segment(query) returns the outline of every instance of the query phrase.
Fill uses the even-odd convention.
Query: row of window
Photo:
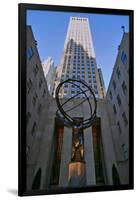
[[[61,80],[63,81],[69,78],[76,79],[83,79],[87,78],[87,77],[84,76],[86,75],[76,75],[78,76],[71,74],[73,75],[66,74],[66,76],[64,75],[61,76]],[[88,81],[90,84],[92,81],[93,80],[94,83],[98,83],[96,81],[96,78],[92,77],[92,79],[91,81],[91,79],[89,80]],[[89,79],[90,77],[91,78],[91,76],[88,76]]]
[[[84,71],[89,70],[87,71],[91,70],[95,72],[95,70],[94,66],[88,65],[86,65],[86,66],[82,64],[83,65],[73,64],[74,65],[68,64],[70,65],[63,65],[63,69],[66,70],[64,69],[71,70],[69,69],[73,70],[71,69],[75,70],[79,70]]]
[[[117,95],[117,100],[119,107],[121,104],[121,100],[119,95]],[[114,114],[117,114],[117,112],[115,104],[113,106]]]
[[[86,86],[82,85],[83,86],[77,85],[72,85],[71,89],[72,88],[73,88],[71,92],[74,94],[75,93],[79,92],[79,87],[82,88],[86,88]],[[65,84],[64,86],[65,90],[64,93],[65,93],[69,92],[70,88],[69,89],[68,91],[67,87],[68,89],[68,84]],[[97,95],[98,94],[97,85],[94,85],[94,91]],[[90,83],[89,86],[90,87],[92,88],[92,86]]]
[[[27,82],[27,93],[29,94],[30,91],[32,87],[32,81],[29,77],[29,80]],[[43,81],[40,77],[39,84],[39,89],[42,87]]]
[[[34,122],[32,126],[31,133],[32,136],[36,136],[35,135],[37,129],[37,125],[35,121]],[[26,117],[27,123],[28,124],[31,119],[31,117],[32,117],[30,112],[28,112]],[[41,103],[38,108],[38,113],[40,113],[42,109]]]
[[[84,71],[87,70],[91,70],[95,72],[95,70],[94,66],[90,66],[76,65],[77,64],[73,65],[73,67],[70,65],[63,65],[63,69],[67,68],[67,70],[73,69],[74,70],[80,70]]]
[[[76,43],[81,43],[82,45],[86,45],[88,48],[89,44],[89,40],[88,40],[83,37],[72,37],[74,39],[75,43],[75,45],[74,43],[69,47],[76,47],[77,44]],[[71,38],[71,36],[69,37]]]
[[[85,62],[89,63],[94,64],[94,62],[88,58],[87,58],[83,56],[79,57],[81,56],[77,57],[77,58],[76,60],[76,56],[66,59],[64,59],[64,62]]]
[[[73,85],[73,83],[71,87],[74,88],[78,89],[76,88],[80,87],[85,88],[86,86],[85,85],[81,85],[77,83],[77,85]],[[68,88],[69,86],[66,82],[64,85],[64,88]],[[94,88],[97,89],[97,85],[95,84],[94,83]],[[89,83],[92,83],[90,79],[89,82]],[[88,85],[90,86],[91,84]],[[82,80],[82,79],[81,78],[81,80]],[[84,81],[84,80],[83,79],[83,81]]]
[[[33,105],[35,106],[36,103],[38,98],[37,93],[35,92],[33,97],[32,100]],[[46,94],[46,92],[44,88],[42,95],[43,98],[45,98]]]
[[[77,44],[77,46],[68,45],[66,49],[66,50],[73,51],[71,50],[76,51],[80,53],[81,52],[82,53],[86,53],[86,51],[90,50],[89,45],[85,47],[87,48],[83,48],[83,45],[79,44]]]
[[[74,20],[79,21],[87,21],[87,19],[85,18],[78,18],[74,17],[74,19],[72,16],[72,20],[76,21]]]
[[[26,119],[27,124],[29,124],[30,121],[32,116],[30,112],[27,112]],[[42,106],[43,105],[39,104],[37,110],[37,114],[40,114],[42,110]]]
[[[77,54],[77,55],[86,56],[88,57],[88,55],[90,48],[85,48],[87,49],[83,48],[85,49],[79,47],[75,48],[77,47],[73,48],[67,48],[65,49],[65,53],[68,53],[72,55]]]
[[[87,52],[82,52],[72,51],[74,52],[70,51],[65,51],[65,61],[68,57],[68,59],[74,58],[72,57],[76,56],[76,58],[80,59],[83,55],[85,59],[86,58],[88,60],[92,61],[94,63],[93,61],[95,60],[89,56]]]
[[[80,71],[78,67],[76,71],[74,67],[72,73],[74,74],[78,73],[76,74],[83,74],[90,73],[91,72],[91,68],[85,68],[87,69],[83,68],[82,68]],[[69,71],[71,70],[67,70],[67,73],[71,72]],[[94,72],[93,74],[95,74]]]
[[[123,145],[121,146],[123,151],[124,158],[127,159],[128,159],[128,153],[127,146],[125,144],[121,144]],[[122,129],[120,123],[121,122],[117,122],[118,129],[120,134],[122,133]],[[124,119],[124,121],[125,121],[125,120]]]
[[[70,59],[84,59],[84,58],[88,60],[86,61],[92,61],[93,63],[93,59],[91,58],[89,58],[89,56],[87,54],[81,53],[80,52],[76,54],[72,54],[68,56],[66,54],[65,59],[65,61],[68,57],[68,61]]]
[[[63,72],[65,72],[65,69],[67,69],[68,72],[70,69],[72,70],[73,69],[73,70],[90,71],[91,69],[92,73],[95,73],[95,69],[94,66],[86,66],[86,67],[82,65],[73,64],[73,66],[70,65],[63,65]],[[68,73],[69,73],[69,72]]]
[[[88,74],[84,72],[78,73],[68,73],[70,72],[66,73],[66,75],[64,74],[62,74],[61,78],[65,78],[66,76],[66,78],[70,76],[71,77],[77,78],[76,77],[78,78],[86,76],[84,77],[87,78],[91,78],[96,79],[94,77],[95,73],[88,72]]]
[[[128,124],[128,120],[126,116],[125,112],[122,113],[122,118],[125,125],[126,127]],[[117,114],[117,110],[115,105],[114,103],[113,108],[114,114]],[[119,132],[121,133],[121,129],[119,121],[118,124],[117,124],[119,128]]]
[[[126,85],[125,81],[123,81],[121,86],[122,88],[122,92],[123,90],[124,95],[126,95],[128,91],[127,89],[127,85]],[[113,86],[114,91],[116,88],[116,84],[115,80],[113,80],[112,84]],[[113,97],[112,92],[111,90],[109,93],[110,100],[111,98],[111,101]]]
[[[72,94],[76,94],[80,93],[81,95],[82,91],[78,90],[71,90],[71,95]],[[66,90],[64,90],[64,94],[68,94],[70,91]],[[96,90],[94,90],[95,94],[98,94],[98,91]]]
[[[80,62],[72,61],[68,61],[68,63],[66,62],[64,62],[64,66],[70,65],[71,67],[71,65],[75,66],[80,65],[78,66],[83,66],[84,65],[86,70],[87,67],[94,67],[94,64],[93,64],[89,62],[84,61]]]

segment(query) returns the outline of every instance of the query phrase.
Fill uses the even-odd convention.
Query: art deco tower
[[[102,88],[100,82],[97,66],[96,61],[96,59],[92,37],[90,30],[89,22],[88,18],[78,17],[71,17],[70,20],[64,46],[64,50],[62,56],[60,65],[57,70],[57,81],[55,86],[55,90],[60,81],[63,81],[69,78],[76,79],[80,79],[85,81],[89,84],[88,85],[92,87],[95,93],[96,97],[103,98],[105,97],[102,93]],[[60,95],[60,97],[70,97],[78,93],[80,88],[65,84]],[[104,89],[104,95],[105,93],[105,87]],[[82,97],[82,93],[81,96],[79,97]]]

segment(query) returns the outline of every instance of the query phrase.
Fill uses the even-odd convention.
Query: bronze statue
[[[68,79],[60,83],[56,89],[56,94],[55,92],[56,97],[56,101],[58,108],[57,112],[56,110],[56,115],[59,120],[65,125],[63,126],[72,127],[72,146],[71,161],[74,162],[84,162],[84,138],[83,134],[84,130],[92,125],[96,117],[96,113],[97,103],[96,98],[94,92],[90,86],[84,81],[82,80]],[[60,91],[64,86],[65,83],[72,85],[73,85],[79,89],[79,92],[73,96],[68,98],[65,102],[61,102],[59,97]],[[83,119],[76,117],[75,118],[68,114],[71,110],[72,111],[79,106],[85,102],[86,101],[87,101],[89,106],[89,115],[86,119],[82,118]],[[81,101],[76,105],[70,108],[65,109],[65,105],[67,108],[67,103],[68,103],[80,95],[81,95],[82,93],[83,97]],[[92,105],[90,100],[91,98],[94,103]],[[83,87],[82,86],[87,89],[84,89],[83,91]]]
[[[71,161],[80,161],[78,162],[84,161],[84,141],[83,130],[82,125],[78,122],[80,122],[79,119],[75,119],[75,123],[77,123],[73,126],[72,133],[72,150]]]

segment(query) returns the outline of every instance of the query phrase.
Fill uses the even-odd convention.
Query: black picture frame
[[[18,5],[18,24],[19,31],[18,34],[19,51],[18,58],[19,56],[18,81],[19,86],[18,95],[18,99],[19,105],[18,109],[19,111],[18,116],[19,114],[19,119],[18,123],[19,125],[18,134],[19,132],[18,139],[18,151],[19,149],[18,158],[18,170],[19,168],[18,177],[18,195],[21,196],[42,195],[53,194],[70,193],[89,192],[108,191],[134,189],[134,136],[133,132],[134,122],[134,82],[133,84],[134,76],[134,47],[133,49],[134,43],[134,11],[132,10],[113,9],[103,8],[76,7],[72,6],[47,5],[33,4],[26,4],[22,3]],[[43,190],[26,191],[26,14],[27,10],[38,10],[57,11],[83,13],[96,13],[103,14],[124,15],[129,16],[129,30],[130,34],[129,47],[130,45],[129,52],[129,58],[130,56],[129,65],[131,66],[129,72],[129,97],[130,95],[129,104],[129,131],[130,129],[129,146],[129,184],[125,185],[113,186],[114,185],[105,186],[77,188],[70,188]]]

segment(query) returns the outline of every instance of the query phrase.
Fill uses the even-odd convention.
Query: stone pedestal
[[[70,162],[68,168],[68,185],[71,187],[77,187],[86,186],[86,172],[85,168],[86,170],[85,162]]]

